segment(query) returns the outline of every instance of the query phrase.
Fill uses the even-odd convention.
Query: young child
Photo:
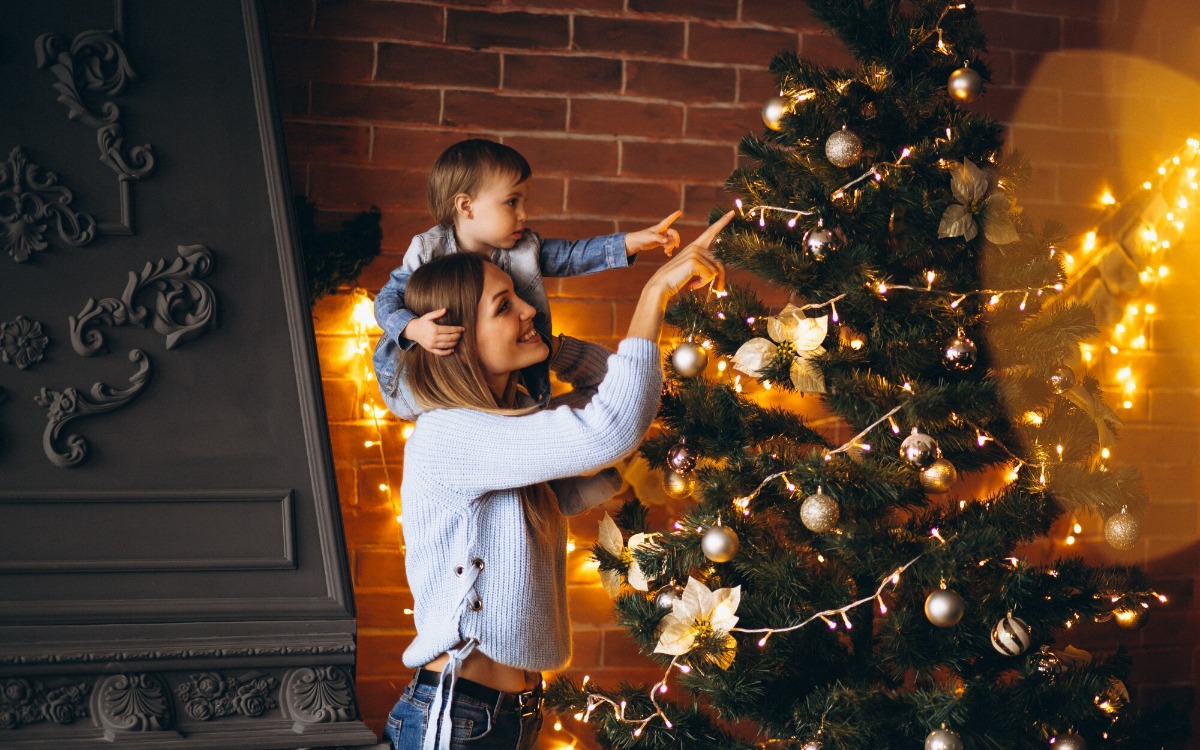
[[[526,159],[512,147],[483,139],[468,139],[450,146],[436,160],[428,180],[428,202],[438,225],[413,238],[400,267],[395,269],[375,300],[375,316],[383,332],[372,357],[379,388],[390,411],[410,421],[422,412],[410,393],[400,370],[399,353],[415,344],[437,355],[451,355],[463,328],[436,323],[446,310],[435,310],[418,317],[404,306],[404,291],[414,270],[432,259],[463,251],[486,255],[513,279],[516,294],[535,308],[534,330],[552,347],[550,358],[522,370],[522,383],[537,403],[546,404],[550,395],[549,368],[554,352],[549,305],[542,277],[568,277],[628,266],[637,253],[661,246],[669,255],[679,244],[679,233],[669,227],[682,212],[675,212],[653,227],[630,233],[620,233],[572,242],[559,239],[544,239],[526,227],[526,207],[532,170]]]

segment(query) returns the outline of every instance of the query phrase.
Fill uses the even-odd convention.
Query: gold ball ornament
[[[927,737],[925,741],[925,750],[963,750],[963,743],[959,735],[951,730],[944,728],[932,731]]]
[[[1113,612],[1113,617],[1117,625],[1123,629],[1132,630],[1139,630],[1144,627],[1148,619],[1148,610],[1140,605],[1129,608],[1118,609]]]
[[[840,508],[835,500],[818,488],[816,492],[806,497],[801,506],[800,513],[801,519],[804,526],[815,533],[825,533],[835,528],[840,517]]]
[[[690,474],[680,474],[673,471],[666,471],[663,476],[662,484],[664,492],[672,499],[684,499],[693,495],[696,485],[694,477]]]
[[[932,624],[938,627],[946,628],[955,626],[962,618],[965,612],[965,604],[961,596],[952,590],[946,589],[938,589],[929,594],[925,602],[924,609],[926,616]]]
[[[995,625],[991,634],[991,642],[996,651],[1006,656],[1016,656],[1026,651],[1031,643],[1031,633],[1029,625],[1021,619],[1009,614]]]
[[[913,428],[912,433],[902,441],[900,448],[899,455],[905,462],[918,469],[923,470],[931,466],[938,459],[938,447],[936,441],[928,435],[919,432],[917,428]]]
[[[1049,745],[1054,750],[1087,750],[1088,746],[1083,737],[1073,732],[1067,732],[1062,734],[1057,735],[1051,739]]]
[[[689,340],[681,343],[674,349],[671,355],[671,362],[674,369],[682,378],[693,378],[703,373],[708,361],[707,351],[702,346]]]
[[[685,474],[694,469],[697,462],[697,459],[686,444],[685,439],[681,438],[679,442],[672,447],[668,452],[667,457],[667,462],[670,469],[676,473],[681,474]]]
[[[843,126],[841,130],[834,132],[827,140],[825,146],[825,153],[828,160],[837,167],[846,168],[858,162],[862,155],[863,150],[861,141],[857,135]]]
[[[1060,395],[1074,386],[1075,382],[1075,376],[1072,370],[1068,367],[1064,365],[1056,368],[1050,374],[1047,380],[1048,384],[1053,392]]]
[[[922,486],[927,492],[935,494],[942,494],[949,491],[957,481],[958,476],[956,468],[950,461],[939,457],[928,467],[923,470],[920,475],[920,481]]]
[[[968,103],[975,101],[982,93],[983,80],[978,72],[968,67],[963,67],[957,69],[950,74],[947,84],[948,93],[959,102]]]
[[[1127,550],[1133,548],[1140,539],[1140,525],[1137,519],[1123,507],[1121,511],[1109,517],[1104,524],[1104,536],[1109,545],[1118,550]]]
[[[655,602],[657,606],[663,609],[672,609],[675,602],[682,598],[684,591],[684,587],[676,583],[671,583],[658,590],[655,594]]]
[[[717,563],[727,562],[733,558],[737,552],[740,544],[739,538],[733,530],[721,525],[716,525],[707,530],[701,540],[701,549],[706,558]]]
[[[762,108],[762,118],[766,127],[774,131],[779,131],[783,128],[782,119],[787,112],[788,100],[781,96],[775,96],[767,99]]]

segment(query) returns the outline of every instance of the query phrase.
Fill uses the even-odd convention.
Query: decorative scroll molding
[[[85,103],[79,89],[82,84],[86,90],[112,97],[120,95],[128,83],[136,78],[121,44],[110,30],[92,30],[79,33],[69,45],[64,38],[53,34],[43,34],[34,42],[38,69],[49,69],[58,81],[53,88],[60,93],[57,100],[67,107],[69,120],[77,120],[96,129],[100,160],[116,173],[120,181],[139,179],[149,174],[155,165],[152,147],[148,144],[131,148],[126,156],[119,107],[112,101],[103,102],[97,113]]]
[[[41,406],[46,407],[48,422],[43,434],[43,449],[49,460],[57,466],[65,468],[79,465],[86,457],[88,450],[88,443],[76,433],[65,438],[66,450],[59,450],[60,433],[66,425],[80,418],[108,412],[127,404],[142,392],[148,383],[151,369],[150,361],[142,350],[134,349],[129,352],[129,361],[139,364],[139,368],[129,379],[130,387],[125,389],[115,389],[101,382],[94,383],[90,391],[90,398],[81,394],[74,388],[67,388],[60,392],[43,388],[34,400]]]
[[[46,721],[62,725],[66,725],[89,715],[86,699],[91,687],[86,683],[71,684],[48,689],[42,682],[32,682],[22,679],[0,679],[0,731],[16,729],[21,726]]]
[[[356,648],[351,644],[336,645],[251,647],[247,648],[212,648],[190,649],[167,648],[153,650],[76,652],[48,654],[0,655],[0,665],[75,664],[88,664],[118,662],[162,661],[192,659],[215,659],[265,657],[308,657],[323,658],[333,656],[353,656]]]
[[[0,168],[0,224],[4,225],[0,237],[0,245],[17,262],[25,262],[34,251],[45,250],[48,246],[46,235],[49,224],[53,224],[61,240],[72,246],[80,247],[90,243],[96,236],[96,222],[89,214],[75,212],[70,205],[74,196],[68,188],[58,185],[56,173],[42,171],[41,167],[31,162],[22,147],[18,146],[11,151],[7,160]]]
[[[214,671],[192,675],[177,687],[177,694],[185,712],[191,718],[203,721],[237,715],[253,718],[277,707],[277,702],[270,694],[279,684],[279,680],[261,673],[227,678]]]
[[[154,673],[128,674],[106,676],[97,683],[93,699],[93,712],[105,728],[117,730],[142,732],[162,730],[170,727],[173,720],[170,694],[160,677]]]
[[[338,666],[308,667],[291,670],[284,677],[282,693],[288,715],[300,724],[324,723],[353,720],[357,718],[351,684],[346,672]]]
[[[110,326],[137,325],[145,327],[148,321],[157,332],[166,336],[166,349],[172,349],[182,343],[198,337],[215,325],[215,298],[211,287],[199,280],[211,273],[213,265],[213,252],[203,245],[182,245],[177,248],[180,257],[170,262],[166,259],[148,262],[140,273],[130,272],[129,280],[121,298],[89,299],[80,314],[69,318],[70,335],[73,348],[82,356],[93,356],[105,347],[104,335],[88,327],[102,323]],[[138,296],[151,289],[156,293],[153,316],[146,307],[136,304]]]
[[[19,315],[13,322],[0,322],[0,362],[9,363],[23,369],[44,359],[44,351],[50,340],[43,334],[40,322]]]

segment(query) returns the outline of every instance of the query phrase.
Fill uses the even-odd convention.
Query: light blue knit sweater
[[[566,339],[558,356],[575,365],[556,363],[560,378],[581,389],[603,379],[587,406],[560,406],[521,416],[502,416],[466,409],[439,409],[420,416],[406,446],[402,490],[407,578],[415,600],[414,615],[418,635],[402,656],[407,667],[420,667],[469,638],[478,642],[477,649],[501,664],[532,671],[559,669],[570,660],[570,634],[566,595],[566,516],[588,509],[561,502],[552,546],[540,545],[524,520],[518,491],[520,487],[597,470],[628,454],[638,445],[656,412],[662,380],[658,345],[646,339],[625,339],[614,355],[595,345]]]

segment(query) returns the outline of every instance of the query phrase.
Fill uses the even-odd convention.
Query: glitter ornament
[[[974,101],[981,95],[983,82],[980,73],[966,66],[954,70],[948,78],[947,87],[948,93],[955,99],[963,103],[969,103]]]
[[[862,155],[862,143],[858,136],[844,127],[830,135],[825,144],[825,153],[828,160],[837,167],[846,168],[858,162]]]
[[[1000,653],[1007,656],[1016,656],[1026,651],[1031,643],[1031,635],[1029,626],[1026,622],[1010,614],[995,624],[991,634],[991,642],[994,648]]]
[[[787,111],[788,100],[781,96],[775,96],[767,99],[762,108],[762,118],[766,127],[774,131],[779,131],[783,128],[782,120]]]
[[[931,466],[938,459],[938,447],[936,441],[928,435],[919,432],[917,428],[913,428],[912,433],[901,442],[899,454],[902,459],[913,467],[923,470]]]
[[[1115,610],[1113,614],[1114,619],[1118,626],[1124,629],[1131,630],[1139,630],[1144,627],[1148,619],[1148,610],[1140,606]]]
[[[670,469],[676,473],[681,474],[685,474],[691,471],[695,466],[697,461],[695,456],[686,444],[685,439],[681,438],[679,442],[672,447],[668,452],[667,457],[667,462]]]
[[[672,582],[658,590],[655,594],[655,602],[657,606],[663,609],[672,609],[676,601],[683,597],[684,587],[676,583]]]
[[[802,746],[801,750],[822,750],[822,746],[821,743],[815,740],[810,740]]]
[[[1074,386],[1075,382],[1075,376],[1072,370],[1068,367],[1064,365],[1058,367],[1049,374],[1047,381],[1052,391],[1056,394],[1060,395]]]
[[[1126,508],[1122,507],[1121,511],[1109,517],[1104,524],[1104,536],[1109,545],[1118,550],[1127,550],[1133,548],[1140,539],[1140,524],[1134,516],[1128,513]]]
[[[696,485],[694,477],[690,474],[680,474],[673,471],[668,471],[663,473],[662,486],[664,491],[671,499],[684,499],[690,497],[694,493]]]
[[[689,340],[681,343],[675,348],[671,355],[672,366],[681,377],[688,378],[693,378],[703,373],[708,359],[706,350],[701,346]]]
[[[960,328],[957,334],[946,342],[943,352],[943,363],[949,368],[961,371],[969,370],[977,361],[978,353],[976,344],[970,339],[965,336]]]
[[[1058,735],[1051,739],[1050,746],[1054,750],[1087,750],[1088,745],[1083,737],[1073,732],[1068,732],[1063,734]]]
[[[963,744],[961,739],[958,734],[945,728],[941,728],[933,731],[927,737],[925,741],[925,750],[963,750]]]
[[[740,540],[733,530],[718,524],[708,529],[701,540],[701,549],[704,555],[713,562],[720,563],[727,562],[733,558],[739,548]]]
[[[802,240],[804,248],[814,260],[821,261],[832,251],[836,249],[836,238],[833,232],[819,224],[806,232]]]
[[[947,589],[938,589],[929,594],[924,605],[925,614],[931,623],[939,627],[946,628],[956,625],[963,617],[965,610],[965,604],[962,598],[954,591]]]
[[[801,519],[804,526],[815,533],[825,533],[835,528],[840,516],[840,509],[836,501],[830,496],[825,494],[819,486],[817,491],[805,498],[801,506],[800,513]]]
[[[922,471],[920,477],[921,486],[928,492],[935,494],[942,494],[949,491],[957,481],[957,470],[951,462],[940,457]]]

